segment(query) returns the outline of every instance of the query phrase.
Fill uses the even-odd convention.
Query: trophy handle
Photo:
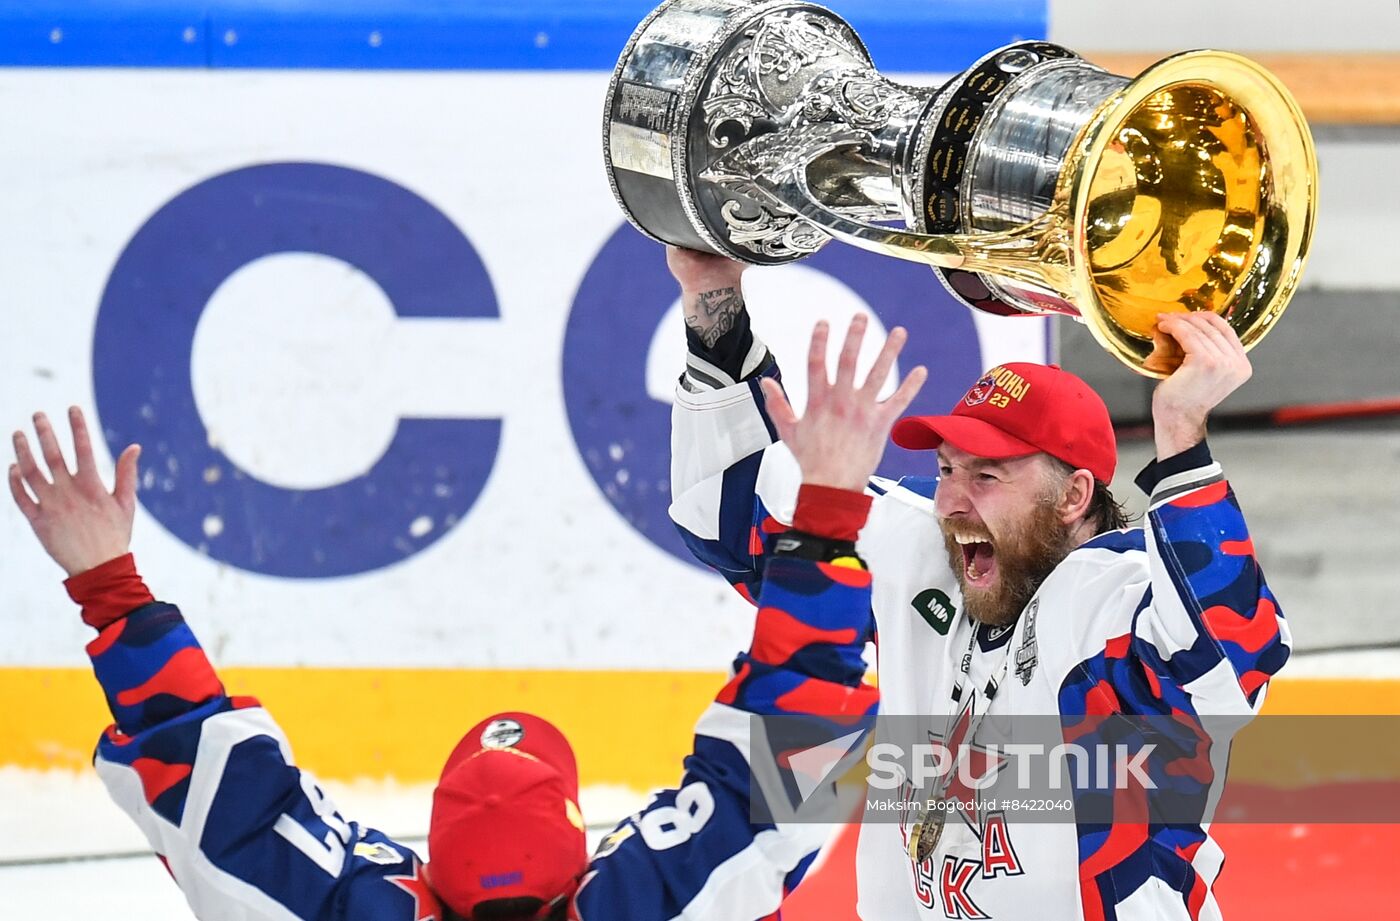
[[[1032,221],[1004,231],[973,234],[928,234],[891,228],[853,218],[822,202],[811,188],[807,169],[820,158],[841,148],[870,146],[874,135],[838,122],[822,122],[766,134],[748,141],[714,163],[700,178],[803,218],[839,240],[875,253],[943,268],[981,272],[1036,285],[1058,293],[1070,289],[1069,248],[1064,232],[1068,207],[1060,195],[1051,209]]]

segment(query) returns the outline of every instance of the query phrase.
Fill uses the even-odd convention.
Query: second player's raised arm
[[[926,371],[916,368],[887,401],[876,397],[905,340],[901,330],[891,335],[864,383],[857,384],[855,366],[867,321],[860,317],[851,324],[833,382],[826,374],[826,325],[818,324],[809,353],[809,399],[805,414],[799,419],[773,380],[762,385],[774,425],[790,446],[802,478],[790,528],[776,529],[756,600],[758,609],[752,646],[734,662],[733,676],[696,726],[695,747],[680,787],[660,794],[645,810],[622,824],[603,844],[578,895],[580,919],[721,918],[740,920],[769,917],[802,877],[832,826],[788,817],[773,797],[787,795],[754,783],[756,758],[767,758],[750,750],[760,718],[798,718],[805,728],[820,726],[825,742],[869,727],[878,705],[877,691],[864,683],[863,651],[873,632],[871,577],[854,548],[873,501],[862,490],[880,460],[892,426],[922,384]]]
[[[757,591],[763,556],[773,536],[791,522],[800,482],[864,490],[883,452],[893,421],[909,404],[927,376],[924,367],[915,368],[886,401],[876,399],[906,340],[904,329],[892,329],[864,383],[856,384],[856,363],[869,319],[858,314],[848,332],[833,380],[829,379],[826,354],[827,324],[817,323],[808,354],[808,424],[800,426],[783,392],[776,363],[749,331],[737,273],[714,260],[671,250],[672,269],[681,282],[688,321],[703,313],[705,287],[726,282],[736,312],[712,347],[693,325],[688,329],[689,365],[678,386],[672,420],[672,516],[690,550],[752,600]],[[697,361],[715,374],[696,371]]]
[[[801,878],[832,829],[823,823],[755,821],[752,738],[755,717],[807,715],[844,727],[845,732],[873,717],[879,701],[876,690],[863,682],[865,666],[861,656],[871,631],[870,576],[853,556],[831,563],[778,551],[766,566],[753,645],[734,662],[733,676],[697,723],[693,753],[686,759],[684,775],[678,787],[658,793],[651,803],[603,839],[577,898],[577,917],[583,921],[648,921],[653,918],[726,919],[746,921],[770,916]]]
[[[154,601],[107,625],[87,650],[117,722],[100,739],[94,765],[117,804],[133,818],[180,886],[198,918],[320,919],[341,875],[355,833],[309,778],[294,767],[285,735],[255,699],[229,697],[186,622],[174,606]]]
[[[339,918],[393,918],[392,902],[412,903],[409,894],[387,882],[349,901],[345,884],[355,869],[354,850],[361,841],[378,847],[376,867],[387,872],[385,853],[393,856],[416,876],[416,856],[346,822],[308,774],[295,767],[285,735],[255,699],[230,697],[177,607],[154,600],[127,551],[135,505],[137,449],[130,448],[118,459],[115,489],[109,494],[95,469],[89,436],[80,411],[70,410],[77,465],[70,471],[46,417],[34,418],[44,472],[21,433],[15,435],[16,464],[10,470],[11,493],[45,549],[70,576],[65,585],[87,624],[99,631],[86,648],[114,721],[99,739],[94,766],[115,801],[134,820],[183,891],[195,915],[203,921],[305,921]]]

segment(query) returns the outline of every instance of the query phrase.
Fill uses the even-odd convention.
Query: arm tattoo
[[[707,348],[712,348],[721,337],[732,329],[737,318],[746,306],[740,291],[734,286],[700,293],[686,311],[686,324],[699,335]]]

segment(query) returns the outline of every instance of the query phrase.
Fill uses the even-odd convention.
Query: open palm
[[[71,577],[128,552],[136,503],[138,445],[128,446],[117,460],[114,490],[108,493],[97,470],[87,426],[81,410],[72,406],[68,412],[75,450],[76,470],[69,470],[49,420],[42,412],[34,415],[34,428],[48,476],[39,466],[22,431],[15,431],[13,440],[16,462],[9,467],[8,478],[14,500],[46,551]]]
[[[878,466],[894,422],[903,414],[924,383],[928,372],[922,365],[912,370],[892,395],[881,402],[877,397],[906,341],[908,333],[898,326],[891,332],[863,384],[856,385],[856,363],[869,321],[863,313],[852,320],[838,361],[835,380],[829,380],[826,357],[829,327],[823,320],[815,326],[808,354],[808,398],[804,414],[799,420],[778,383],[770,378],[761,382],[769,414],[780,437],[796,457],[805,483],[861,491]]]

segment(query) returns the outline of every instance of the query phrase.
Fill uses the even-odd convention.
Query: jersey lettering
[[[952,919],[986,919],[990,917],[977,906],[968,892],[968,886],[977,873],[978,865],[976,861],[944,856],[940,883],[945,917]]]
[[[914,864],[915,886],[915,894],[920,904],[927,908],[935,907],[933,858],[929,857]]]
[[[274,823],[274,831],[332,877],[338,877],[344,865],[346,848],[351,836],[350,828],[337,813],[333,803],[320,789],[308,774],[302,773],[300,779],[302,788],[317,818],[328,829],[320,839],[309,829],[287,813],[281,814]]]
[[[1009,829],[1004,813],[994,813],[987,816],[985,820],[983,839],[982,879],[995,878],[999,873],[1009,876],[1019,876],[1024,872],[1010,839]]]
[[[666,850],[684,843],[703,828],[713,814],[715,807],[713,796],[707,785],[702,782],[694,782],[677,791],[674,806],[662,806],[647,812],[637,824],[644,841],[653,850]]]

